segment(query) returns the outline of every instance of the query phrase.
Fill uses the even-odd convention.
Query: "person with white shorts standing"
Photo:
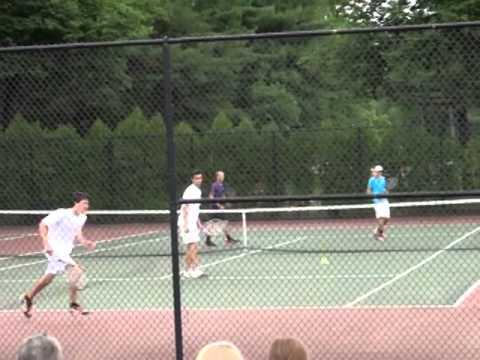
[[[373,198],[375,213],[378,224],[374,231],[374,235],[377,240],[381,241],[385,241],[385,234],[386,226],[390,219],[390,209],[389,202],[387,198]],[[387,186],[387,182],[385,178],[382,174],[384,168],[380,165],[376,165],[376,166],[370,170],[372,175],[369,179],[367,189],[367,194],[379,195],[388,193]]]
[[[83,267],[74,260],[71,256],[75,239],[77,239],[89,250],[95,249],[95,242],[86,239],[83,234],[82,230],[87,218],[86,214],[89,208],[89,199],[88,194],[81,192],[75,192],[73,195],[73,207],[66,209],[57,209],[41,220],[39,227],[39,233],[42,240],[44,252],[47,259],[47,268],[45,273],[35,284],[32,290],[22,296],[23,310],[24,315],[28,318],[32,317],[33,302],[34,298],[47,286],[51,283],[56,276],[63,274],[68,268],[70,271],[69,292],[70,302],[70,311],[73,313],[78,313],[83,315],[88,314],[77,302],[77,295],[78,291],[77,280],[80,279],[84,271]]]
[[[178,228],[183,243],[186,247],[185,260],[185,270],[183,274],[184,278],[199,278],[206,274],[199,268],[198,245],[200,241],[200,230],[202,226],[199,218],[200,212],[200,203],[191,203],[189,204],[182,204],[178,220]],[[185,200],[194,200],[201,199],[202,195],[201,188],[203,177],[202,173],[196,170],[192,173],[191,180],[192,182],[185,190],[182,197]]]

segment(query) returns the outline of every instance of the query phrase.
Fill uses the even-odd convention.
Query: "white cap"
[[[383,167],[381,165],[377,165],[373,168],[371,168],[371,171],[380,172],[384,171],[383,170]]]

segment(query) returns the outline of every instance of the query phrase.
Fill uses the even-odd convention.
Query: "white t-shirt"
[[[194,203],[190,204],[182,204],[182,211],[188,205],[187,222],[187,226],[189,230],[197,229],[197,224],[200,212],[200,203]],[[201,189],[195,185],[191,183],[185,190],[182,197],[183,199],[188,200],[201,199]],[[178,225],[181,227],[184,223],[184,217],[181,210],[178,219]]]
[[[79,234],[87,219],[86,214],[75,214],[72,209],[57,209],[51,213],[42,220],[42,223],[48,226],[48,242],[54,256],[62,257],[65,256],[70,255],[73,249],[75,237]]]

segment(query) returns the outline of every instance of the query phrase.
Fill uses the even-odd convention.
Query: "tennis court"
[[[367,216],[370,205],[309,207],[308,211],[294,208],[230,210],[230,232],[243,243],[234,247],[223,247],[221,238],[217,238],[218,249],[202,249],[202,266],[209,276],[199,279],[182,279],[183,325],[187,359],[205,342],[219,337],[233,339],[251,349],[250,359],[265,357],[255,346],[248,347],[253,340],[251,333],[261,329],[265,336],[277,336],[283,327],[303,338],[315,354],[340,359],[346,350],[361,357],[374,354],[401,353],[412,351],[442,351],[441,345],[429,350],[426,340],[430,334],[450,345],[448,351],[466,359],[474,352],[467,340],[452,336],[451,331],[462,331],[469,336],[479,329],[476,320],[480,315],[475,299],[479,268],[480,218],[477,211],[480,202],[474,199],[449,202],[429,202],[430,216],[415,216],[415,211],[423,206],[398,205],[392,212],[400,215],[389,226],[387,242],[377,242],[372,235],[372,219]],[[7,334],[5,359],[11,358],[17,342],[33,330],[57,329],[74,359],[81,359],[86,352],[115,354],[116,359],[141,354],[152,359],[162,355],[173,356],[172,286],[169,229],[163,216],[161,223],[151,221],[161,214],[143,214],[139,223],[133,215],[117,224],[91,224],[87,226],[87,236],[98,241],[97,249],[89,253],[77,248],[74,255],[88,270],[88,285],[81,295],[82,303],[94,312],[90,316],[72,321],[82,325],[80,331],[96,337],[95,342],[77,341],[69,332],[72,320],[67,311],[66,281],[59,279],[40,296],[33,319],[28,322],[18,310],[18,298],[44,270],[45,262],[38,252],[39,240],[33,227],[5,227],[0,237],[0,280],[2,288],[0,302],[2,323],[15,330]],[[140,338],[132,338],[116,347],[106,340],[123,336],[119,322],[136,327]],[[422,338],[417,335],[422,329],[427,332]]]

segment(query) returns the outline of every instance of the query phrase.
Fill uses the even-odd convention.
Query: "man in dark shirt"
[[[218,199],[225,198],[225,188],[224,183],[225,175],[223,171],[217,171],[215,174],[215,182],[212,183],[211,188],[209,195],[209,198],[214,199]],[[230,245],[237,243],[239,241],[232,238],[225,228],[224,232],[225,244]],[[212,241],[211,236],[207,236],[205,244],[211,248],[217,245]],[[225,208],[224,204],[218,203],[212,204],[212,209],[221,210]],[[224,219],[224,214],[220,213],[216,214],[213,214],[212,217],[218,219]]]

